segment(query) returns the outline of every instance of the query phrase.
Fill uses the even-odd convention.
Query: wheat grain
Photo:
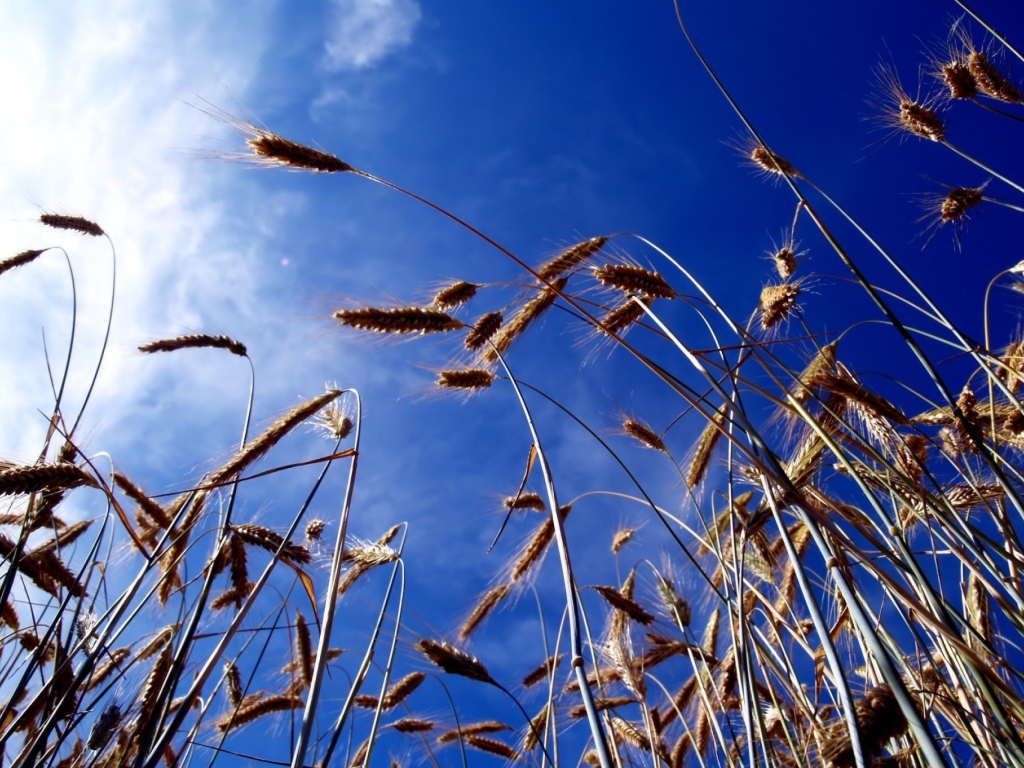
[[[474,390],[489,388],[495,379],[496,375],[485,369],[471,368],[465,369],[442,370],[438,373],[437,386],[441,388],[453,389]]]
[[[425,674],[421,672],[414,672],[407,675],[395,683],[386,693],[383,698],[382,708],[386,711],[396,707],[407,699],[422,683],[425,679]]]
[[[765,285],[760,295],[759,308],[762,330],[769,330],[787,318],[796,305],[796,299],[801,293],[799,282],[785,282],[785,283]]]
[[[657,298],[674,298],[676,294],[672,288],[658,272],[635,265],[630,264],[606,265],[602,267],[595,267],[593,271],[594,277],[604,285],[616,288],[626,293]]]
[[[419,733],[429,731],[435,729],[435,722],[413,717],[406,717],[391,723],[390,727],[401,733]]]
[[[630,696],[620,696],[618,697],[599,697],[594,699],[593,703],[595,711],[600,712],[637,703],[637,699]],[[574,719],[582,719],[587,717],[587,710],[585,705],[577,705],[569,709],[569,716]]]
[[[424,335],[432,333],[453,331],[465,327],[464,323],[439,310],[417,307],[402,307],[387,309],[381,309],[373,307],[364,307],[357,309],[346,309],[335,311],[334,316],[344,326],[386,334],[400,334],[417,333]]]
[[[537,511],[546,511],[546,504],[540,495],[532,492],[522,493],[516,496],[506,498],[503,502],[504,507],[509,510],[523,509]]]
[[[695,489],[702,481],[706,475],[714,449],[722,436],[726,416],[729,407],[728,403],[723,403],[711,418],[702,431],[697,441],[693,457],[687,470],[684,481],[688,488]]]
[[[427,656],[430,661],[447,673],[465,677],[479,681],[493,683],[493,679],[487,669],[478,659],[467,652],[446,642],[438,642],[425,638],[417,643],[416,647]]]
[[[594,589],[615,609],[621,612],[642,625],[646,626],[653,622],[656,617],[645,611],[638,603],[623,595],[616,587],[604,586],[595,586]]]
[[[238,120],[238,124],[249,136],[245,142],[253,153],[258,164],[274,165],[297,170],[321,173],[336,173],[354,171],[353,167],[331,154],[303,145],[251,124]]]
[[[229,526],[232,532],[247,544],[261,548],[275,554],[280,548],[282,560],[302,564],[309,564],[312,558],[308,550],[304,547],[290,541],[286,542],[282,536],[265,527],[251,524]]]
[[[856,705],[856,719],[862,748],[867,758],[872,758],[878,755],[889,740],[903,734],[907,728],[907,721],[889,685],[883,684],[868,691]],[[835,733],[828,738],[821,751],[821,757],[830,768],[851,768],[855,765],[854,748],[844,722],[838,722],[835,727]]]
[[[478,350],[484,346],[494,335],[500,328],[503,321],[503,314],[499,311],[495,311],[486,314],[480,317],[467,335],[465,340],[464,345],[467,350],[474,351]]]
[[[607,242],[608,237],[595,237],[570,247],[539,267],[537,273],[542,282],[549,283],[573,270],[585,261],[599,252]]]
[[[599,319],[600,328],[605,333],[611,336],[618,336],[640,321],[645,314],[645,307],[650,307],[653,301],[651,297],[644,296],[637,299],[630,299],[608,312]]]
[[[227,350],[233,354],[244,357],[248,355],[246,346],[241,342],[224,335],[190,334],[173,338],[154,341],[138,347],[139,351],[146,353],[169,352],[189,348],[219,348]]]
[[[627,417],[622,420],[621,429],[623,433],[632,437],[648,448],[667,453],[669,452],[662,438],[651,428],[639,420],[633,418]]]
[[[511,761],[518,762],[523,759],[516,749],[503,742],[483,736],[475,735],[466,735],[464,738],[466,744],[484,752],[490,753]]]
[[[243,726],[259,718],[275,712],[279,712],[302,708],[305,704],[301,696],[291,695],[275,695],[259,699],[246,706],[241,707],[236,711],[218,721],[217,728],[222,733],[226,733]]]
[[[552,539],[554,535],[554,523],[550,517],[542,522],[535,530],[533,535],[522,550],[519,556],[512,566],[510,572],[510,581],[514,582],[518,581],[531,570],[534,565],[540,561]],[[571,509],[567,504],[559,511],[563,521]]]
[[[613,553],[618,554],[623,547],[631,540],[636,532],[636,529],[630,528],[622,528],[614,535],[611,547]]]
[[[801,174],[785,159],[779,155],[768,150],[759,144],[750,148],[748,160],[756,167],[769,174],[793,176],[798,178],[802,178]]]
[[[458,639],[464,642],[469,636],[487,617],[494,609],[509,593],[511,588],[509,584],[502,584],[496,586],[487,592],[478,602],[459,630]]]
[[[61,491],[83,486],[98,487],[98,484],[88,472],[74,464],[60,463],[26,466],[13,466],[0,470],[0,495],[21,495],[46,491]]]
[[[432,305],[441,311],[449,311],[469,301],[475,296],[480,285],[459,280],[439,291],[432,300]]]
[[[305,687],[309,687],[312,683],[315,655],[313,650],[309,628],[304,617],[300,612],[296,611],[295,626],[295,647],[299,670],[301,674],[300,679]]]
[[[511,727],[504,723],[494,720],[491,720],[462,725],[460,729],[454,729],[446,732],[438,736],[437,741],[442,744],[450,743],[457,740],[462,736],[477,735],[489,733],[495,733],[514,730]]]
[[[1019,103],[1022,99],[1022,94],[1020,89],[1013,85],[993,66],[984,52],[980,51],[974,51],[967,56],[967,68],[974,77],[977,88],[980,92],[990,97],[1006,103]]]
[[[498,330],[493,338],[492,345],[483,351],[483,357],[488,362],[494,362],[498,357],[499,353],[503,354],[508,350],[512,343],[526,331],[528,327],[532,324],[552,306],[560,293],[562,293],[568,282],[568,278],[560,278],[552,281],[550,285],[541,289],[535,297],[523,305],[508,324]]]
[[[79,232],[79,233],[91,236],[101,236],[106,233],[95,223],[80,216],[74,216],[45,213],[40,216],[40,221],[44,224],[54,228]]]
[[[27,250],[7,259],[0,261],[0,275],[8,271],[32,262],[46,250],[41,250]]]

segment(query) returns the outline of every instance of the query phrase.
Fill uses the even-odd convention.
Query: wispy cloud
[[[421,17],[420,6],[413,0],[333,0],[332,24],[326,44],[325,66],[330,70],[360,69],[372,66],[395,50],[409,44],[414,30]]]

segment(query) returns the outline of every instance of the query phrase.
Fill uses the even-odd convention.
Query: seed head
[[[44,224],[54,228],[74,231],[91,236],[101,236],[105,234],[98,224],[79,216],[71,216],[45,213],[40,216],[40,221]]]
[[[0,274],[15,268],[29,263],[37,258],[45,251],[43,250],[27,250],[0,262]]]
[[[387,334],[399,334],[418,333],[422,335],[438,332],[452,331],[464,327],[464,323],[439,310],[416,307],[404,307],[389,309],[380,309],[371,307],[348,310],[346,309],[335,311],[334,316],[345,326]]]
[[[471,300],[476,294],[479,285],[460,280],[455,282],[438,292],[432,301],[432,305],[438,309],[443,311],[447,311],[455,308]]]
[[[495,378],[494,374],[485,369],[475,368],[471,369],[451,370],[443,370],[438,373],[437,386],[442,388],[472,390],[484,389],[490,387]]]
[[[559,254],[549,261],[539,267],[537,271],[541,279],[546,282],[551,282],[571,271],[588,259],[599,252],[607,242],[608,237],[595,237],[572,246]]]
[[[139,347],[139,351],[147,353],[168,352],[188,348],[220,348],[225,349],[234,354],[243,357],[247,355],[247,350],[244,344],[225,335],[189,334],[170,339],[155,341]]]
[[[950,99],[973,99],[977,97],[978,91],[978,85],[974,75],[965,62],[955,60],[941,66],[941,78],[948,88]]]
[[[645,446],[649,448],[667,453],[668,449],[660,436],[652,429],[644,423],[632,418],[624,418],[621,427],[623,433],[636,439]]]
[[[495,311],[481,316],[467,335],[464,345],[466,349],[473,351],[477,350],[484,346],[487,342],[500,329],[503,319],[501,311]]]
[[[594,277],[605,286],[616,288],[628,294],[634,294],[659,298],[672,298],[677,294],[658,272],[639,266],[631,264],[607,264],[602,267],[595,267],[593,271]]]
[[[801,176],[791,164],[786,159],[758,144],[750,151],[749,160],[757,167],[769,174],[793,176],[800,178]]]
[[[881,121],[886,126],[937,142],[942,142],[944,138],[945,126],[933,107],[933,100],[911,97],[903,87],[896,73],[889,65],[883,64],[875,72],[882,95],[877,105],[881,111]]]
[[[1013,85],[992,65],[984,52],[976,51],[969,54],[967,61],[967,68],[974,77],[979,91],[990,97],[1006,103],[1019,103],[1023,99],[1020,89]]]
[[[465,651],[445,642],[438,642],[425,638],[418,643],[416,647],[426,655],[428,659],[447,673],[466,677],[483,682],[493,683],[493,679],[484,665],[476,658]]]
[[[354,425],[349,414],[344,407],[340,407],[335,403],[333,403],[319,412],[314,422],[314,427],[325,436],[337,440],[344,440],[351,432]]]
[[[797,297],[801,294],[801,288],[797,282],[766,285],[762,291],[759,304],[759,310],[761,317],[761,325],[763,330],[769,330],[788,317],[795,306]]]
[[[320,151],[285,138],[267,130],[248,124],[250,136],[246,140],[246,144],[253,153],[258,164],[274,165],[296,170],[324,173],[334,173],[352,171],[353,167],[333,155]]]

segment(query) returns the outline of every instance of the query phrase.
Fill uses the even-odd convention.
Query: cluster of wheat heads
[[[452,338],[449,362],[437,371],[437,388],[473,393],[505,386],[522,413],[532,445],[518,491],[505,502],[509,518],[540,513],[533,531],[509,558],[451,639],[423,639],[417,647],[444,672],[504,688],[466,647],[490,615],[527,588],[549,549],[558,555],[566,602],[548,621],[559,628],[557,640],[525,667],[521,688],[545,687],[542,702],[514,739],[482,735],[515,729],[511,723],[483,720],[438,737],[524,763],[715,765],[1024,765],[1024,700],[1020,666],[1024,605],[1020,452],[1024,445],[1021,339],[1002,347],[956,325],[925,294],[892,255],[806,175],[767,145],[707,66],[748,131],[747,160],[791,189],[798,203],[784,243],[771,254],[775,271],[746,320],[734,318],[678,260],[637,234],[591,236],[534,267],[456,215],[390,182],[251,123],[237,122],[258,164],[363,177],[411,196],[476,234],[525,271],[516,287],[456,280],[424,303],[339,309],[334,318],[355,333]],[[568,500],[559,497],[559,472],[543,448],[547,425],[533,419],[533,410],[548,401],[618,461],[618,439],[636,441],[677,472],[681,494],[662,504],[637,480],[633,493],[619,496],[640,505],[673,544],[667,559],[647,549],[634,527],[607,528],[607,564],[573,562],[574,538],[600,529],[585,509],[602,487]],[[529,383],[516,376],[516,347],[552,311],[564,311],[673,392],[679,404],[667,413],[622,414],[616,440],[559,396],[557,382]],[[994,54],[1022,57],[978,17],[986,43],[977,46],[962,20],[928,66],[950,102],[967,102],[1020,122],[1021,94]],[[825,243],[875,309],[840,332],[825,332],[799,310],[807,286],[796,242],[805,229]],[[888,66],[879,73],[885,92],[883,119],[895,129],[954,151],[1017,194],[1022,187],[956,147],[938,102],[911,97]],[[864,323],[883,324],[899,342],[870,365],[884,376],[863,377],[843,355],[844,341]],[[848,223],[898,277],[902,290],[878,287],[827,225],[831,217]],[[984,201],[1020,207],[992,197],[986,187],[951,187],[934,208],[937,226],[957,224]],[[566,753],[571,722],[588,720],[589,740],[579,753]],[[955,356],[973,361],[969,377],[951,376],[940,362]],[[879,381],[907,382],[909,369],[920,372],[928,388],[877,386]],[[695,422],[696,439],[683,441],[678,424]],[[700,319],[700,334],[678,320],[687,312]],[[993,275],[993,283],[1024,271],[1015,267]],[[429,719],[408,729],[432,730]]]
[[[0,572],[0,760],[9,766],[171,766],[231,760],[254,751],[243,735],[248,725],[273,719],[275,737],[262,745],[260,758],[305,765],[335,750],[355,694],[325,715],[318,706],[327,674],[336,674],[341,650],[330,642],[341,594],[359,577],[378,566],[393,564],[384,605],[394,592],[403,537],[397,525],[372,543],[344,546],[360,431],[358,394],[332,388],[294,406],[251,435],[252,386],[238,450],[201,478],[181,478],[169,493],[156,494],[133,474],[130,459],[88,454],[80,442],[81,425],[104,355],[85,379],[92,380],[80,406],[66,410],[77,377],[69,374],[75,342],[75,310],[69,318],[72,332],[63,368],[56,369],[47,433],[34,463],[0,462],[0,550],[3,562]],[[311,479],[308,493],[296,499],[282,528],[266,526],[252,515],[278,473],[295,465],[257,466],[302,431],[319,446],[317,458],[301,461]],[[139,353],[222,354],[235,355],[255,380],[245,344],[223,335],[193,334],[154,341],[139,348]],[[26,278],[36,260],[60,257],[62,248],[31,249],[0,261],[0,280],[16,269]],[[106,236],[97,224],[76,216],[43,214],[41,224],[91,237]],[[317,498],[329,468],[349,464],[330,500]],[[363,667],[382,635],[380,621],[363,654],[352,654]],[[335,512],[329,523],[309,512],[314,502]],[[393,707],[415,688],[406,681],[406,693],[391,693]],[[311,437],[298,427],[312,423],[322,435]],[[114,300],[112,286],[106,336],[108,340]],[[290,715],[290,731],[281,721]]]

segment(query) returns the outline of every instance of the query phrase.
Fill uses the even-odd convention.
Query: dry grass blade
[[[72,231],[91,236],[101,236],[105,234],[98,224],[79,216],[74,216],[45,213],[40,216],[40,221],[44,224],[54,228]]]
[[[400,334],[417,333],[424,335],[432,333],[454,331],[466,326],[463,322],[439,310],[416,307],[403,307],[388,309],[381,309],[373,307],[364,307],[357,309],[346,309],[335,311],[334,316],[344,326],[386,334]]]
[[[225,349],[234,354],[243,357],[247,355],[246,346],[241,342],[224,335],[190,334],[169,339],[159,340],[138,347],[139,351],[146,353],[169,352],[189,348],[218,348]]]
[[[495,682],[486,668],[478,659],[467,652],[446,642],[438,642],[424,638],[417,643],[416,647],[427,656],[430,661],[447,673],[465,677],[475,680],[494,684]]]
[[[0,495],[20,495],[48,491],[61,491],[83,486],[98,487],[98,483],[88,472],[74,464],[60,463],[28,466],[15,466],[0,470]]]

